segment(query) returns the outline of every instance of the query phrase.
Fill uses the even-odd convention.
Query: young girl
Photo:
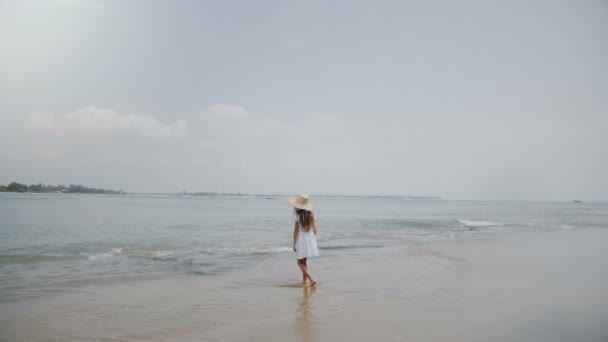
[[[314,214],[312,212],[313,207],[311,203],[308,195],[302,194],[297,196],[289,196],[289,202],[294,208],[296,216],[294,225],[293,238],[293,249],[296,253],[297,263],[303,274],[303,282],[305,285],[308,278],[311,287],[315,286],[317,282],[311,274],[307,266],[307,258],[319,256],[316,238],[317,231]]]

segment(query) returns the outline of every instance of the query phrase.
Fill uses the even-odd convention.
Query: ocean
[[[310,260],[311,271],[319,281],[317,290],[299,287],[300,276],[292,250],[293,211],[284,197],[250,196],[94,195],[50,194],[0,194],[0,332],[1,340],[217,340],[278,339],[328,340],[350,334],[338,331],[365,315],[377,325],[348,339],[413,340],[484,340],[504,328],[498,321],[515,323],[510,333],[519,340],[551,339],[605,340],[608,332],[599,322],[608,319],[608,299],[599,286],[607,285],[605,244],[608,221],[608,203],[493,202],[481,201],[414,200],[398,197],[352,197],[312,196],[317,218],[320,257]],[[592,319],[552,318],[533,328],[511,321],[521,308],[516,306],[507,312],[496,312],[496,321],[485,321],[476,316],[470,319],[487,324],[478,333],[468,334],[458,325],[438,333],[428,330],[444,315],[462,317],[462,309],[482,304],[486,287],[472,289],[468,280],[497,279],[488,265],[503,265],[517,294],[528,296],[527,280],[541,289],[551,277],[572,279],[573,270],[551,271],[540,279],[537,271],[517,283],[529,269],[509,270],[512,260],[528,260],[540,270],[553,270],[555,260],[571,263],[585,256],[598,262],[574,265],[591,271],[577,276],[581,283],[568,281],[568,287],[543,292],[537,305],[554,306],[560,296],[585,290],[590,304],[580,309]],[[424,292],[433,285],[445,286],[445,292]],[[317,301],[318,315],[311,311],[310,299]],[[377,322],[378,312],[391,316]],[[564,322],[575,335],[564,334]],[[410,311],[416,306],[419,319]],[[322,293],[332,297],[321,301]]]

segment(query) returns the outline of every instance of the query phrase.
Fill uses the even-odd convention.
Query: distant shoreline
[[[79,194],[126,194],[126,192],[122,190],[112,190],[97,188],[91,188],[77,184],[70,184],[69,186],[61,185],[45,185],[41,183],[28,185],[19,183],[14,181],[6,185],[0,185],[0,192],[9,193],[27,193],[31,194],[48,193],[53,193],[58,194],[62,193]]]
[[[0,190],[0,194],[6,194],[27,195],[38,195],[42,194],[57,195],[63,194],[72,195],[126,195],[130,193],[123,192],[121,193],[118,192],[114,193],[109,193],[77,192],[24,192],[6,191]]]

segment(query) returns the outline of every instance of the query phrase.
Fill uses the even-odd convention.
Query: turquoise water
[[[227,196],[207,197],[126,195],[0,194],[0,302],[11,302],[75,291],[86,285],[120,284],[140,280],[176,277],[219,277],[232,271],[247,268],[270,258],[292,258],[291,243],[293,223],[292,210],[283,197],[269,199],[264,196]],[[478,202],[433,200],[406,200],[399,198],[359,197],[313,197],[318,219],[320,251],[323,257],[344,258],[370,253],[381,254],[385,247],[400,245],[417,245],[446,240],[483,238],[493,236],[608,227],[608,203]]]

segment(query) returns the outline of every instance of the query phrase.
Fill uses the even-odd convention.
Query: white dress
[[[296,258],[300,259],[319,256],[316,237],[314,233],[312,228],[307,232],[300,226],[295,246],[296,246]]]

